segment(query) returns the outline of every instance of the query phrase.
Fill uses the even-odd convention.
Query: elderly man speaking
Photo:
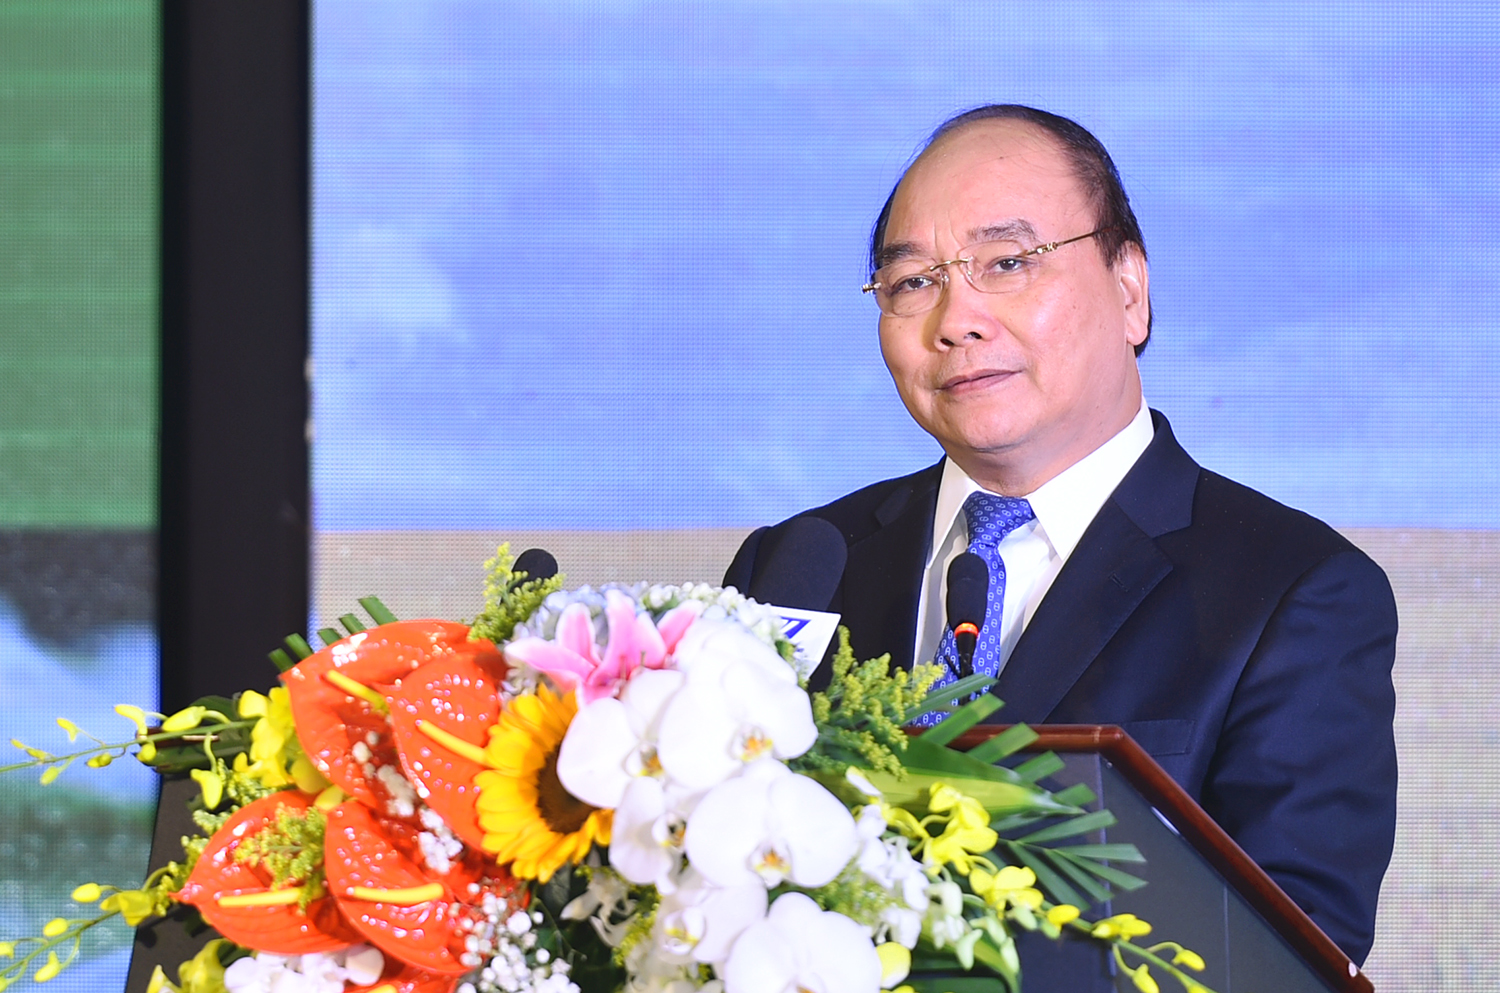
[[[1111,158],[1094,136],[1073,121],[1027,107],[1000,104],[968,112],[943,123],[894,189],[873,230],[869,285],[880,310],[879,337],[886,365],[911,416],[940,443],[947,456],[936,466],[875,484],[747,538],[725,581],[752,591],[801,566],[778,539],[811,516],[829,522],[847,545],[847,560],[826,609],[843,613],[858,657],[951,661],[954,650],[943,607],[948,564],[966,550],[977,554],[989,572],[989,601],[971,665],[996,676],[1005,721],[1121,724],[1355,961],[1362,962],[1372,943],[1378,890],[1393,847],[1396,785],[1392,680],[1396,619],[1392,590],[1379,566],[1325,524],[1198,466],[1176,441],[1165,417],[1145,407],[1137,362],[1151,332],[1148,266],[1142,235]]]

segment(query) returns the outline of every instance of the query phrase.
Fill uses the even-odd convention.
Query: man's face
[[[1133,349],[1147,334],[1147,278],[1144,260],[1132,246],[1114,267],[1105,264],[1096,239],[1086,239],[1029,260],[1036,267],[1022,290],[1000,294],[979,293],[950,265],[947,289],[935,309],[908,317],[881,316],[880,335],[885,362],[910,413],[972,477],[987,487],[1013,494],[1027,493],[1089,453],[1124,427],[1140,407],[1140,385]],[[897,190],[886,229],[884,247],[937,261],[949,260],[994,229],[1017,231],[1024,248],[1091,232],[1098,221],[1063,152],[1048,133],[1022,121],[982,121],[939,140],[913,165]]]

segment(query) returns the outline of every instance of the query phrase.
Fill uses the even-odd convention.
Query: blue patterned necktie
[[[999,670],[1006,572],[998,547],[1005,536],[1033,519],[1035,515],[1027,500],[976,491],[967,498],[963,506],[969,539],[968,551],[977,555],[988,565],[989,583],[985,618],[972,660],[974,672],[994,676]],[[958,656],[953,634],[951,627],[944,632],[935,660],[944,667],[944,674],[935,685],[942,686],[954,681],[953,672],[958,670]],[[919,726],[932,726],[944,716],[941,712],[924,715],[913,723]]]

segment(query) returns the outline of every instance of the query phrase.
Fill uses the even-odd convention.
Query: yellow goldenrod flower
[[[65,718],[58,717],[55,722],[67,733],[69,742],[75,742],[81,730],[75,723]]]
[[[102,897],[102,889],[98,884],[90,882],[81,885],[74,889],[71,895],[73,901],[81,903],[94,903]]]
[[[45,983],[56,977],[61,970],[62,966],[55,952],[49,952],[48,960],[34,975],[34,980],[38,983]]]
[[[43,927],[42,932],[43,936],[50,938],[59,937],[67,931],[68,927],[68,920],[59,917],[51,920]]]
[[[897,942],[886,942],[875,948],[881,965],[881,989],[888,989],[894,984],[900,982],[906,978],[910,971],[912,957],[909,949]]]

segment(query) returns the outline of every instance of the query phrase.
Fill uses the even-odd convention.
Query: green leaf
[[[1050,854],[1098,877],[1126,891],[1138,889],[1146,885],[1146,881],[1132,874],[1107,866],[1088,858],[1070,856],[1058,849],[1047,849]]]
[[[1038,739],[1037,733],[1025,724],[1017,724],[969,750],[968,754],[978,760],[992,764],[1010,756]]]
[[[314,652],[306,640],[300,634],[290,634],[283,641],[291,654],[300,660],[310,657]]]
[[[383,603],[378,597],[370,596],[359,600],[360,605],[366,610],[377,625],[396,622],[397,618]]]
[[[317,633],[325,647],[341,640],[345,636],[336,629],[330,627],[328,628],[319,629]]]
[[[930,692],[915,708],[908,711],[906,717],[907,722],[924,713],[944,709],[952,705],[953,701],[972,694],[982,692],[991,686],[997,681],[992,677],[980,674],[976,674],[937,688]]]
[[[1085,814],[1021,837],[1015,840],[1022,843],[1036,844],[1075,836],[1109,827],[1116,823],[1115,815],[1106,810]]]
[[[1010,856],[1011,860],[1032,869],[1037,877],[1038,885],[1057,903],[1065,903],[1082,908],[1088,905],[1088,901],[1076,890],[1049,864],[1024,847],[1013,842],[1002,840],[999,847],[1003,848]]]
[[[1085,844],[1053,847],[1053,851],[1066,853],[1070,855],[1093,859],[1103,859],[1113,861],[1143,863],[1147,861],[1135,844],[1127,843],[1105,843],[1103,844]]]
[[[1086,783],[1078,783],[1054,793],[1054,796],[1058,801],[1080,807],[1094,802],[1098,798],[1095,793]]]
[[[991,695],[985,695],[966,703],[940,723],[924,732],[920,737],[933,744],[948,745],[961,734],[976,725],[1003,706],[1002,701]],[[950,690],[946,695],[950,700],[958,697]],[[962,681],[951,685],[958,686]]]
[[[1036,853],[1068,878],[1070,882],[1088,895],[1093,903],[1099,903],[1109,899],[1112,895],[1110,891],[1099,883],[1070,859],[1057,856],[1052,850],[1043,848]]]
[[[268,653],[268,657],[277,668],[279,672],[286,672],[295,666],[297,661],[283,649],[278,648]]]
[[[1018,766],[1014,770],[1023,781],[1033,783],[1064,768],[1065,764],[1054,752],[1047,752],[1036,756]]]
[[[936,783],[945,783],[977,801],[989,811],[1038,810],[1045,816],[1055,815],[1056,807],[1048,793],[1027,785],[919,771],[909,769],[904,777],[898,778],[888,773],[865,771],[864,775],[883,793],[886,803],[907,809],[920,816],[926,811],[930,788]],[[832,776],[815,776],[838,795],[842,793]]]
[[[349,613],[338,618],[338,621],[350,635],[358,633],[366,629],[364,625],[355,614]]]

